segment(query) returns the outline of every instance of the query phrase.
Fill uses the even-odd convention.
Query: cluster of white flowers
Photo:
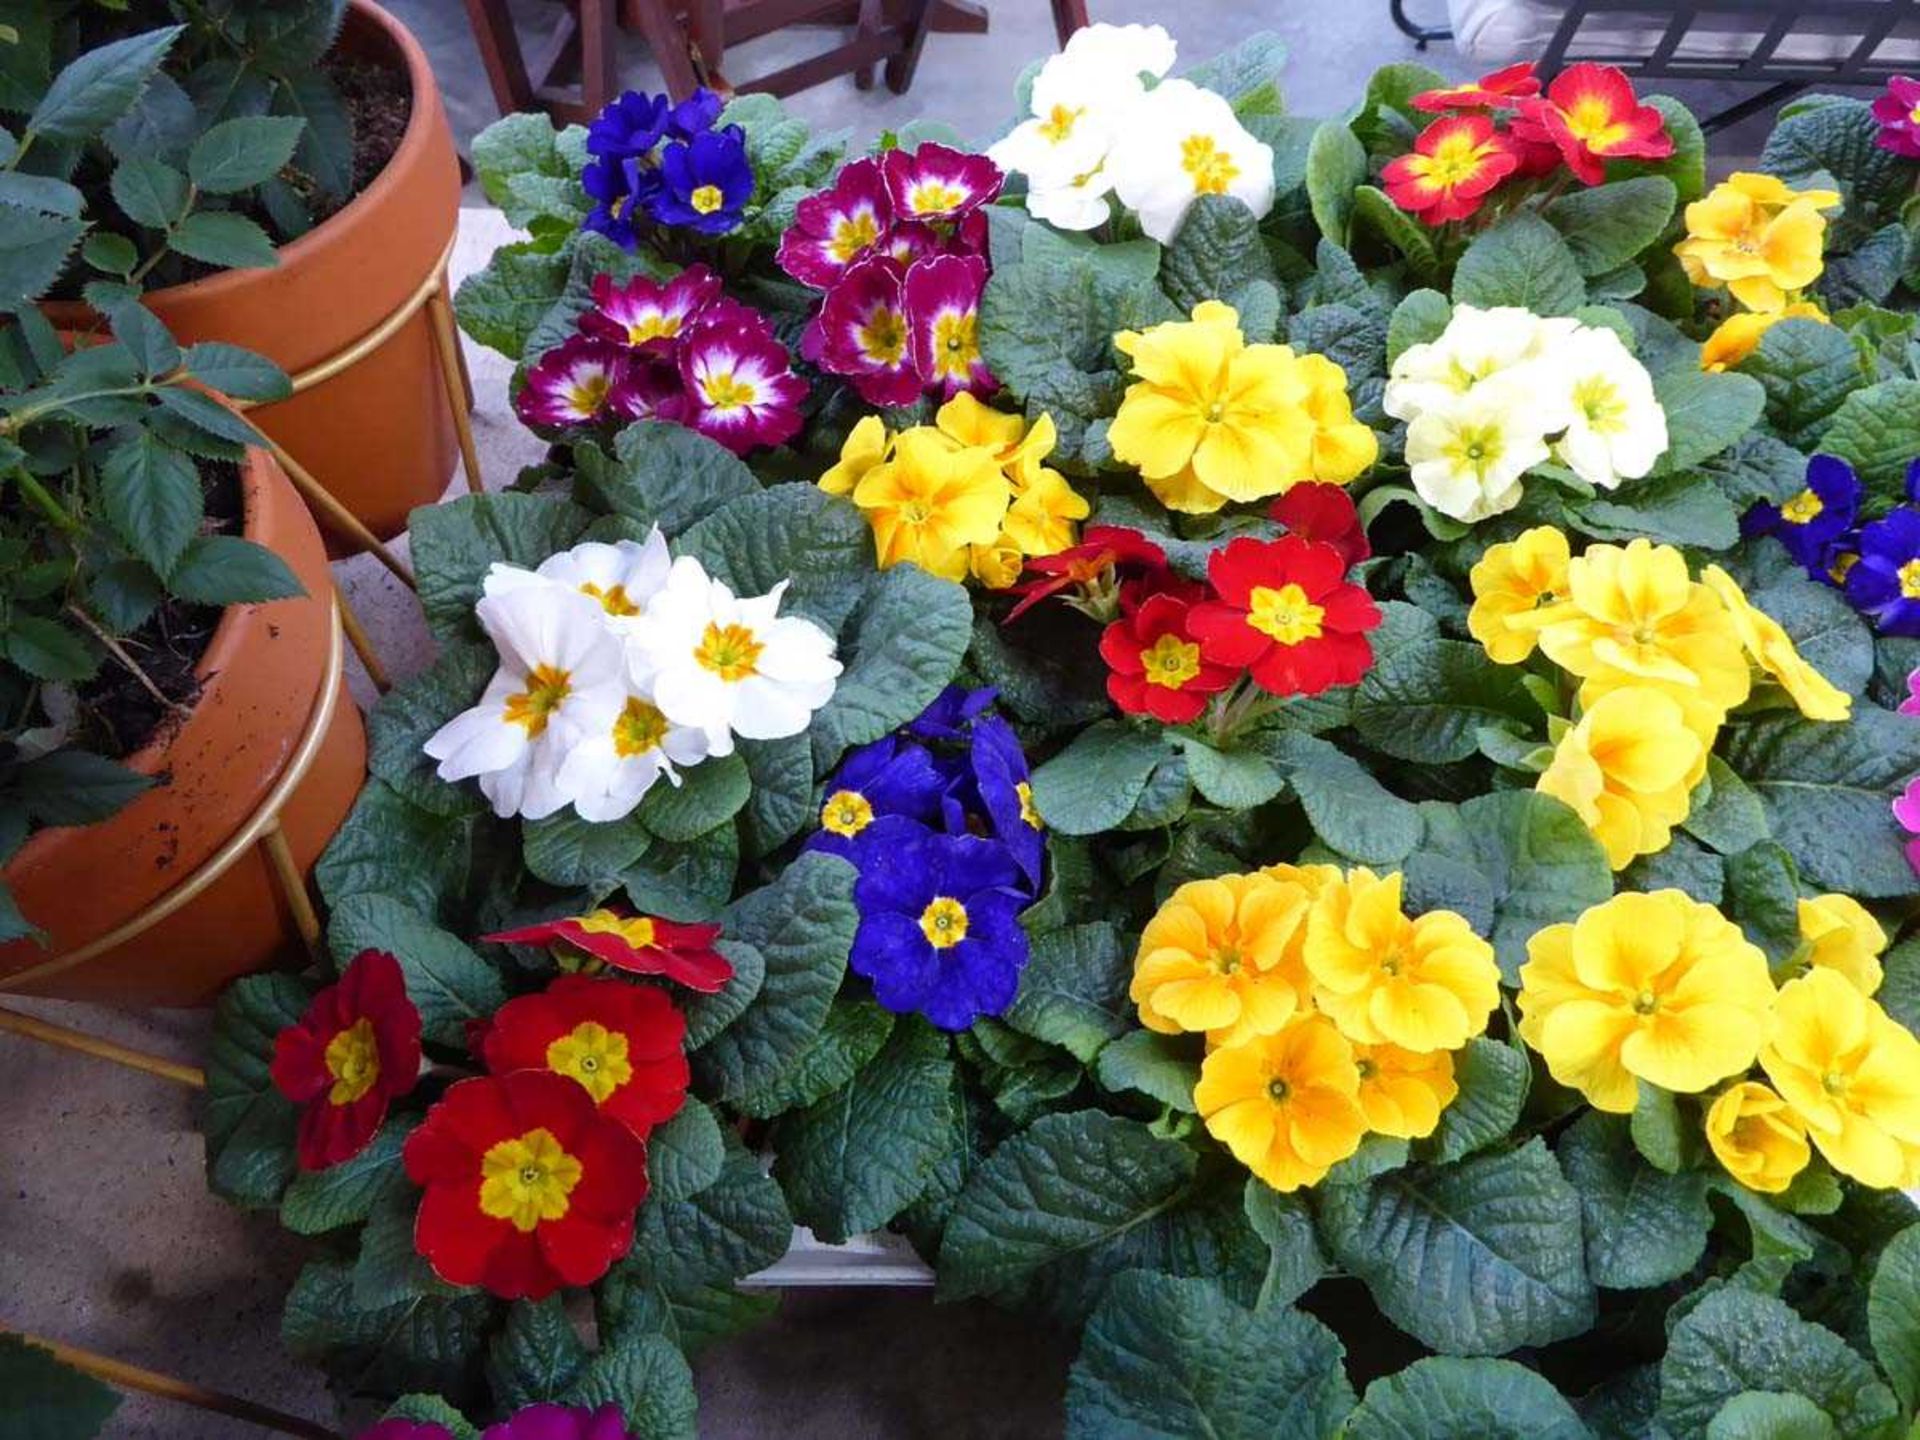
[[[620,820],[662,776],[677,786],[681,769],[733,751],[735,738],[772,739],[799,734],[832,695],[841,670],[832,637],[807,619],[777,616],[786,581],[765,596],[737,597],[691,557],[673,558],[657,528],[645,542],[583,543],[529,570],[494,564],[475,612],[499,654],[499,668],[478,703],[438,730],[423,747],[447,782],[475,777],[498,815],[542,818],[571,803],[583,820]]]
[[[1388,414],[1408,422],[1406,456],[1415,490],[1430,506],[1467,524],[1513,509],[1521,502],[1523,475],[1537,465],[1556,461],[1591,486],[1612,490],[1621,480],[1645,477],[1668,448],[1667,418],[1654,393],[1651,377],[1615,331],[1565,318],[1544,318],[1518,307],[1477,308],[1461,304],[1438,340],[1410,347],[1394,363],[1383,401]]]
[[[1079,31],[1036,73],[1031,92],[1031,115],[987,151],[1000,168],[1027,176],[1027,208],[1035,217],[1064,230],[1084,231],[1102,224],[1110,215],[1109,193],[1138,214],[1144,233],[1163,244],[1171,240],[1198,196],[1223,193],[1244,202],[1258,218],[1271,210],[1275,195],[1272,150],[1246,130],[1223,97],[1184,80],[1162,80],[1175,61],[1176,44],[1162,26],[1094,24]]]

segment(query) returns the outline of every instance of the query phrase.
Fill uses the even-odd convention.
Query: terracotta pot
[[[296,377],[353,346],[417,295],[451,242],[457,223],[461,177],[446,114],[425,53],[402,24],[369,0],[352,0],[338,47],[343,53],[406,69],[412,94],[410,122],[390,163],[360,195],[314,230],[281,248],[276,269],[227,271],[148,294],[146,303],[183,341],[222,340],[258,350]],[[252,411],[249,417],[383,539],[402,532],[410,508],[439,499],[453,471],[457,445],[427,311],[423,306],[382,344],[348,368],[287,400]],[[44,307],[56,326],[83,329],[91,318],[86,306],[65,302]],[[352,549],[328,537],[337,554]]]
[[[0,947],[0,990],[137,1005],[190,1005],[208,1002],[231,978],[302,954],[298,936],[264,849],[246,840],[277,817],[302,877],[344,819],[365,779],[366,740],[360,714],[345,693],[330,571],[316,523],[276,463],[252,450],[243,469],[244,534],[285,558],[307,591],[303,597],[227,609],[197,667],[203,693],[190,714],[126,761],[160,782],[99,825],[42,830],[25,845],[3,872],[24,913],[49,935],[45,946],[28,939]],[[150,912],[173,905],[171,913],[115,943],[108,939]],[[105,939],[107,949],[65,969],[56,962]]]

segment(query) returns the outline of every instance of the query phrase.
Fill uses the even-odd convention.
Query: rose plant
[[[1920,1038],[1919,884],[1902,829],[1920,829],[1920,730],[1908,714],[1920,383],[1901,299],[1911,244],[1872,107],[1819,99],[1787,113],[1759,169],[1709,189],[1701,134],[1685,110],[1595,66],[1543,83],[1524,66],[1457,88],[1415,65],[1388,66],[1344,120],[1286,116],[1266,38],[1178,78],[1164,31],[1093,26],[1022,81],[1017,123],[984,153],[929,132],[847,158],[767,100],[621,101],[586,131],[516,116],[475,146],[488,191],[529,231],[460,292],[468,332],[521,362],[517,401],[552,447],[515,489],[416,512],[412,549],[441,658],[375,708],[371,784],[320,868],[336,975],[242,980],[222,1004],[210,1075],[209,1174],[217,1191],[322,1238],[287,1307],[287,1342],[375,1395],[430,1390],[482,1421],[534,1401],[619,1406],[638,1435],[692,1433],[687,1354],[763,1314],[772,1299],[737,1282],[778,1258],[796,1221],[827,1242],[890,1226],[934,1266],[940,1299],[988,1298],[1080,1329],[1065,1421],[1069,1435],[1898,1435],[1920,1402]]]

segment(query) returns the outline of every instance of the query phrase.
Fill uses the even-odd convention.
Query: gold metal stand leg
[[[391,681],[372,646],[371,642],[358,617],[344,595],[336,590],[336,595],[342,627],[348,641],[358,657],[370,681],[378,693],[385,695],[391,688]]]
[[[472,393],[443,272],[441,286],[428,297],[427,307],[439,355],[442,378],[461,450],[469,491],[475,494],[484,493],[484,483],[471,423]]]
[[[289,908],[297,931],[311,959],[317,962],[324,958],[321,942],[322,928],[316,911],[277,815],[259,836],[261,846]]]
[[[204,1088],[205,1076],[202,1070],[95,1036],[83,1031],[60,1025],[5,1007],[0,1007],[0,1031],[8,1031],[42,1043],[101,1059],[194,1088]]]
[[[0,1324],[1,1330],[48,1351],[60,1362],[118,1387],[135,1390],[211,1412],[236,1418],[275,1432],[308,1440],[343,1440],[338,1432],[318,1423],[167,1375]]]
[[[371,553],[392,573],[411,589],[417,589],[413,576],[367,526],[338,500],[279,444],[270,442],[271,451],[307,503],[317,511],[323,523],[331,525],[361,548]]]

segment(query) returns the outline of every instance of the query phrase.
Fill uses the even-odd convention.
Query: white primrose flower
[[[1522,497],[1521,478],[1527,470],[1548,460],[1550,452],[1538,419],[1541,397],[1529,384],[1498,379],[1481,382],[1449,406],[1422,412],[1407,426],[1406,456],[1414,489],[1431,507],[1458,521],[1469,524],[1515,508]]]
[[[810,620],[777,615],[786,580],[762,597],[736,597],[728,586],[708,576],[696,558],[683,556],[673,562],[665,587],[652,600],[630,648],[632,677],[671,723],[704,731],[710,756],[732,754],[735,737],[774,740],[803,732],[815,712],[831,698],[843,666],[834,657],[834,639]]]
[[[1394,418],[1411,421],[1426,411],[1449,406],[1481,382],[1547,356],[1556,342],[1577,327],[1573,321],[1545,319],[1519,307],[1480,308],[1459,304],[1442,334],[1435,341],[1412,345],[1394,361],[1383,399],[1384,410]]]
[[[581,593],[597,602],[616,631],[628,631],[664,583],[672,560],[665,538],[656,525],[643,542],[623,540],[612,543],[584,542],[548,558],[534,571],[495,562],[484,582],[484,593],[490,596],[523,586],[550,585]]]
[[[662,776],[675,787],[681,783],[679,769],[698,764],[709,750],[707,733],[697,728],[674,724],[646,695],[629,692],[620,708],[599,726],[584,735],[561,762],[556,782],[582,819],[592,822],[614,821],[627,817]]]
[[[1171,241],[1194,202],[1204,194],[1225,194],[1241,200],[1258,219],[1269,213],[1275,198],[1272,150],[1246,130],[1224,98],[1182,79],[1163,81],[1128,110],[1112,162],[1116,196],[1138,214],[1144,233],[1163,244]]]
[[[450,720],[425,742],[425,753],[439,762],[437,776],[451,782],[474,777],[498,815],[540,818],[558,811],[569,798],[556,779],[562,762],[581,737],[609,724],[626,697],[624,647],[604,623],[603,612],[584,598],[553,584],[513,588],[479,600],[475,613],[497,649],[501,664],[477,705]]]
[[[1159,80],[1171,69],[1177,56],[1177,45],[1164,26],[1154,25],[1095,23],[1077,30],[1069,39],[1061,52],[1049,60],[1049,66],[1056,61],[1094,66],[1110,74],[1137,80],[1143,73]]]
[[[1666,415],[1655,394],[1651,376],[1613,330],[1584,326],[1554,348],[1550,373],[1567,388],[1567,427],[1555,447],[1557,458],[1583,480],[1599,488],[1612,490],[1621,480],[1645,477],[1669,446]]]

